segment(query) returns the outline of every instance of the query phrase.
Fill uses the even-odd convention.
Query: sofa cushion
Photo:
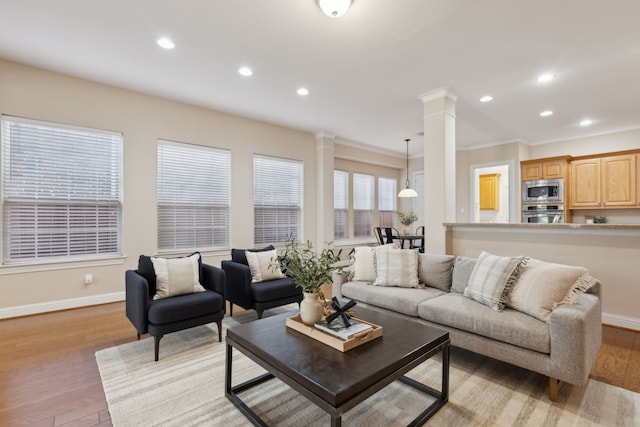
[[[550,332],[548,324],[518,311],[508,309],[498,312],[482,304],[476,302],[457,293],[448,293],[433,299],[428,299],[420,303],[418,307],[418,317],[442,325],[447,326],[546,354],[550,353]]]
[[[450,255],[428,254],[418,254],[418,272],[419,282],[431,287],[433,287],[447,292],[451,289],[452,275],[452,269],[454,258],[455,257]]]
[[[375,306],[384,308],[415,317],[418,315],[418,305],[423,301],[428,299],[437,297],[444,294],[444,292],[434,288],[407,288],[391,287],[371,286],[364,282],[347,282],[342,286],[341,290],[343,297],[350,298]]]
[[[464,292],[464,296],[486,305],[498,311],[503,310],[507,300],[507,296],[511,287],[518,276],[524,257],[507,257],[495,255],[483,251],[480,255],[477,260],[470,278],[469,283]]]
[[[457,256],[455,259],[452,274],[452,281],[451,292],[463,293],[468,284],[472,272],[475,266],[477,260],[473,258],[461,256]]]
[[[199,253],[195,253],[187,257],[175,258],[169,258],[151,257],[156,278],[156,292],[152,299],[156,300],[186,294],[205,291],[204,287],[200,284],[200,273],[201,259]]]
[[[248,251],[254,252],[269,251],[275,249],[273,245],[270,245],[263,248],[243,249],[235,249],[235,248],[231,250],[231,257],[233,262],[242,263],[240,264],[248,265],[248,263],[245,252]]]
[[[589,275],[587,270],[582,267],[557,264],[530,258],[522,267],[521,272],[508,297],[507,306],[514,309],[530,315],[545,322],[550,322],[551,312],[557,305],[565,303],[574,303],[578,300],[573,298],[576,292],[585,291],[595,283],[595,279]]]
[[[150,301],[148,314],[149,322],[157,325],[183,321],[188,318],[193,318],[215,313],[223,310],[225,302],[223,296],[216,292],[209,290],[205,290],[204,292],[195,294],[187,294],[165,299],[155,300]]]
[[[271,268],[272,263],[274,263],[277,256],[277,250],[264,251],[246,251],[245,254],[250,270],[252,278],[252,283],[256,283],[276,279],[284,278],[285,276],[279,267]]]
[[[358,247],[354,248],[354,261],[351,269],[353,274],[350,280],[357,281],[374,282],[376,278],[376,274],[374,258],[374,248],[366,246],[368,247]]]
[[[385,246],[380,246],[375,249],[376,278],[373,284],[376,286],[393,286],[415,288],[419,286],[418,273],[418,250],[408,250]]]

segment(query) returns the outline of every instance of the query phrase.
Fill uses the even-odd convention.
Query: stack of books
[[[325,319],[322,320],[314,324],[314,327],[329,334],[346,341],[356,335],[374,328],[370,325],[351,318],[349,321],[351,325],[347,327],[344,323],[342,318],[338,317],[330,323],[327,323]]]

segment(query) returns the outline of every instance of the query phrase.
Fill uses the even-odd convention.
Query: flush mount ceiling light
[[[551,110],[547,110],[540,113],[541,118],[542,117],[547,117],[553,115],[553,112]]]
[[[406,159],[407,163],[407,169],[406,188],[400,191],[398,195],[398,197],[407,198],[413,197],[417,197],[418,195],[416,191],[410,188],[409,173],[409,157],[408,148],[410,139],[405,139],[407,146],[407,155]]]
[[[480,97],[480,102],[484,103],[489,102],[493,100],[493,97],[489,95],[486,95],[481,98]]]
[[[159,38],[156,42],[159,46],[165,49],[171,49],[175,48],[175,44],[174,43],[171,39],[164,37],[163,38]]]
[[[546,73],[541,75],[540,75],[537,80],[538,82],[543,83],[549,82],[555,78],[555,75],[551,73]]]
[[[351,4],[352,0],[316,0],[318,5],[325,15],[332,18],[337,18],[343,16],[347,11]]]
[[[245,66],[238,68],[238,73],[243,76],[248,77],[252,75],[253,73],[252,69],[246,66]]]
[[[590,119],[584,119],[578,124],[581,126],[588,126],[592,124],[592,120]]]
[[[307,96],[309,94],[309,90],[307,88],[301,87],[297,89],[296,93],[301,96]]]

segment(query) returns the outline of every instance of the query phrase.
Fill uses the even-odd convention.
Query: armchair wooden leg
[[[258,319],[262,319],[262,317],[264,310],[256,310]]]
[[[549,399],[554,402],[558,400],[558,389],[559,383],[560,381],[554,378],[550,377],[549,378]]]
[[[216,322],[218,329],[218,334],[219,342],[223,341],[222,340],[222,321],[220,320]]]
[[[232,317],[233,315],[233,303],[229,302],[229,316]]]
[[[137,334],[137,340],[140,340],[141,336],[139,332]]]
[[[159,359],[159,345],[160,341],[163,336],[164,335],[154,336],[155,352],[155,361],[157,362]]]

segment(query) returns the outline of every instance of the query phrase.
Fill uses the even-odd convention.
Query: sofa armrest
[[[578,303],[573,305],[561,305],[552,311],[550,322],[550,332],[551,346],[550,357],[551,361],[550,376],[579,386],[586,382],[602,342],[602,325],[601,302],[597,295],[589,293],[580,294]]]
[[[220,268],[206,264],[202,264],[202,285],[206,288],[214,291],[222,295],[226,301],[226,276],[224,271]]]
[[[226,280],[225,279],[226,285],[225,291],[227,300],[244,308],[251,308],[252,301],[251,294],[251,273],[248,265],[228,260],[221,262],[221,266],[225,274]]]
[[[132,323],[140,335],[142,335],[148,332],[148,324],[147,313],[149,305],[149,286],[147,280],[135,270],[127,270],[125,274],[125,305],[126,315]]]
[[[332,295],[339,299],[343,297],[341,290],[342,285],[348,281],[349,270],[345,270],[335,271],[332,274]]]

